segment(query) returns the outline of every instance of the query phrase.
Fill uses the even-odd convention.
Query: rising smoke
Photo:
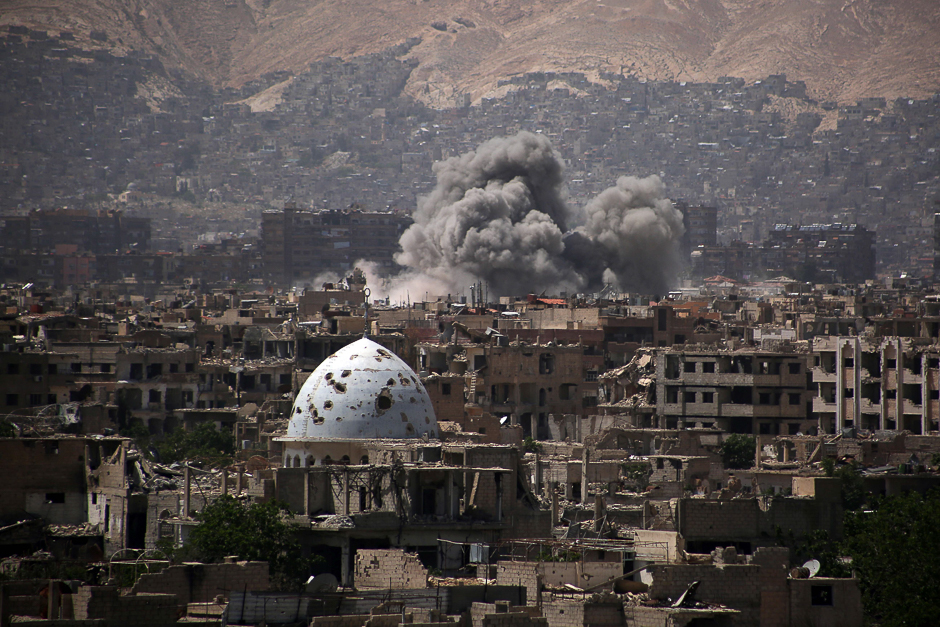
[[[669,287],[679,266],[678,241],[683,232],[682,216],[664,196],[664,188],[658,177],[623,177],[580,210],[574,210],[565,202],[562,164],[545,137],[524,131],[512,137],[488,140],[475,151],[434,164],[437,183],[432,192],[420,200],[412,225],[400,238],[402,249],[395,260],[407,269],[382,290],[393,296],[458,293],[479,279],[488,284],[491,295],[515,295],[533,291],[596,291],[609,282],[621,290],[660,293]]]

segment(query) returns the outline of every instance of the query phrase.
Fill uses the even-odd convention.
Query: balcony
[[[815,367],[811,369],[813,381],[819,383],[836,383],[836,372],[829,372],[820,367]]]

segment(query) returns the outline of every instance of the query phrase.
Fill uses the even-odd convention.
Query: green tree
[[[207,562],[220,562],[225,556],[237,555],[240,559],[269,562],[273,587],[283,590],[299,589],[316,565],[323,562],[320,556],[305,557],[290,525],[286,520],[287,508],[283,503],[274,502],[246,505],[241,503],[232,496],[224,495],[203,509],[197,516],[200,522],[192,531],[186,545],[181,552],[187,559],[194,558]]]
[[[223,463],[229,460],[235,451],[235,442],[234,437],[231,433],[217,430],[213,423],[201,423],[189,432],[179,428],[156,446],[161,463],[171,463],[194,458],[201,458]]]
[[[834,471],[832,476],[838,477],[841,481],[841,488],[843,507],[847,510],[856,510],[862,507],[868,501],[869,495],[856,463],[854,462],[843,466]]]
[[[841,543],[832,538],[826,530],[818,529],[812,530],[797,539],[792,529],[785,530],[777,525],[775,529],[778,545],[790,548],[791,564],[798,566],[813,558],[820,563],[819,577],[839,577],[843,578],[852,576],[851,569],[844,563]]]
[[[934,489],[925,497],[913,492],[874,500],[870,509],[846,514],[843,552],[852,558],[851,568],[858,574],[866,615],[883,627],[912,627],[940,625],[940,605],[937,601],[937,592],[940,587],[940,562],[936,557],[940,552],[940,535],[936,531],[937,522],[940,518],[940,491]]]
[[[754,464],[755,457],[756,437],[739,434],[732,434],[726,438],[719,448],[718,451],[721,456],[725,468],[730,469],[750,469]]]
[[[637,463],[622,463],[622,477],[634,487],[638,491],[643,491],[648,487],[651,474],[651,465],[647,462],[641,462]]]
[[[524,452],[541,453],[543,448],[541,443],[540,443],[535,439],[531,437],[526,437],[523,442],[523,448]]]

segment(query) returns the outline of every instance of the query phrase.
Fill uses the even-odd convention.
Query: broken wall
[[[269,574],[269,566],[267,562],[247,562],[208,564],[191,563],[171,566],[158,573],[142,574],[131,590],[131,594],[168,594],[175,595],[181,604],[213,601],[217,596],[221,595],[228,600],[230,591],[248,589],[254,591],[264,591],[270,589]]]
[[[354,581],[355,588],[370,588],[403,589],[423,588],[427,586],[428,571],[421,563],[417,554],[407,553],[401,549],[379,549],[373,550],[361,549],[356,552],[355,562]]]
[[[126,596],[120,595],[117,586],[83,586],[73,596],[74,618],[78,621],[100,619],[106,627],[123,627],[127,625],[138,627],[170,627],[176,625],[180,603],[175,595],[153,594]]]
[[[0,486],[0,519],[26,512],[43,517],[50,524],[78,524],[86,521],[85,480],[85,438],[13,438],[0,440],[0,458],[4,463],[4,476]]]
[[[777,527],[791,531],[798,537],[817,529],[827,530],[832,537],[842,537],[842,503],[804,498],[740,498],[725,501],[687,498],[678,500],[677,511],[677,529],[686,541],[755,541],[763,539],[769,542],[775,537]]]

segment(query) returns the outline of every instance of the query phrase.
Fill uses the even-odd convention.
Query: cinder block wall
[[[538,562],[519,562],[503,561],[497,563],[497,585],[520,586],[525,588],[525,599],[526,605],[536,605],[538,601],[539,585]]]
[[[170,627],[176,625],[178,609],[180,603],[175,595],[151,594],[136,596],[121,596],[116,586],[83,586],[73,597],[74,618],[80,621],[95,619],[102,619],[108,627],[122,627],[128,625],[139,627]]]
[[[787,627],[791,624],[789,610],[789,588],[788,583],[789,549],[785,547],[763,547],[755,551],[751,559],[751,564],[760,567],[761,604],[760,609],[760,627]]]
[[[486,627],[505,624],[516,625],[522,624],[527,625],[547,624],[541,614],[540,609],[534,606],[510,606],[507,601],[504,606],[508,610],[504,613],[498,609],[496,603],[473,602],[470,609],[470,627]],[[523,622],[520,613],[530,620],[537,619],[542,623]],[[507,619],[503,617],[512,617]]]
[[[427,587],[428,571],[421,563],[417,555],[408,553],[401,549],[383,549],[369,550],[361,549],[356,552],[354,578],[354,583],[357,588],[381,588],[404,589],[423,588]]]
[[[37,438],[0,439],[0,457],[4,462],[4,481],[0,483],[0,517],[26,511],[42,516],[50,523],[77,524],[85,521],[85,481],[84,438],[60,438],[44,440]],[[64,502],[50,502],[49,493],[64,495]]]
[[[548,627],[586,627],[585,621],[584,604],[581,600],[569,600],[555,599],[548,603],[543,603],[542,608],[543,614],[547,621]]]
[[[649,591],[650,597],[661,601],[678,599],[693,581],[701,581],[694,597],[699,601],[725,605],[740,611],[741,615],[736,621],[736,625],[760,626],[762,581],[760,575],[762,567],[754,565],[729,565],[717,566],[708,565],[676,565],[651,567],[653,581]]]
[[[682,499],[679,504],[679,532],[687,541],[702,539],[745,540],[772,535],[776,527],[791,530],[798,537],[820,527],[839,537],[841,533],[841,506],[817,499],[784,498],[770,501],[767,511],[762,510],[758,499],[744,499],[725,501],[694,499]]]
[[[324,616],[311,618],[310,627],[363,627],[370,618],[370,615],[349,615],[345,616]]]
[[[266,591],[270,589],[269,576],[269,566],[267,562],[242,562],[231,564],[188,564],[171,566],[159,573],[142,575],[133,588],[131,594],[173,594],[177,596],[180,604],[212,601],[217,595],[222,595],[228,600],[230,590]]]
[[[509,612],[511,613],[491,614],[486,615],[483,619],[481,627],[548,627],[548,621],[542,617],[533,617],[526,613],[522,612]]]

